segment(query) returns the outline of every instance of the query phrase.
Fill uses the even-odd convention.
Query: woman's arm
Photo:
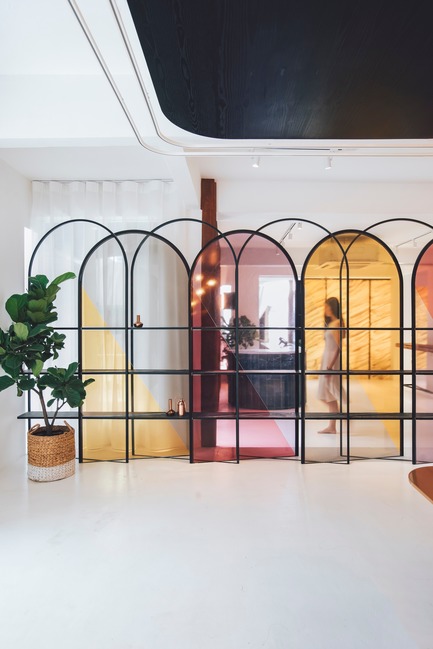
[[[341,351],[341,331],[339,328],[341,327],[340,320],[337,320],[329,324],[329,328],[334,330],[332,334],[337,345],[337,348],[335,353],[327,367],[328,370],[332,370],[336,362],[340,355]]]

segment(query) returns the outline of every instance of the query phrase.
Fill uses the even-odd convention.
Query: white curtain
[[[55,226],[63,224],[48,236],[39,248],[34,259],[32,274],[45,274],[51,279],[67,270],[79,273],[83,261],[90,250],[108,234],[101,226],[105,226],[115,232],[127,230],[150,230],[176,216],[173,184],[161,181],[135,182],[46,182],[34,181],[33,186],[33,202],[31,222],[32,249]],[[128,285],[129,298],[134,300],[132,322],[128,314],[127,322],[130,327],[139,313],[146,327],[187,326],[188,300],[187,273],[178,255],[166,244],[154,239],[148,239],[139,252],[132,283],[130,274],[126,279],[123,255],[116,240],[111,240],[97,248],[89,260],[83,275],[84,326],[112,328],[108,335],[94,330],[83,333],[84,360],[94,369],[122,369],[124,365],[125,331],[114,329],[124,327],[125,320],[125,279]],[[153,332],[149,335],[137,331],[134,335],[134,368],[146,370],[184,369],[188,367],[187,332]],[[136,381],[136,409],[147,411],[167,410],[167,398],[187,397],[187,377],[141,375]],[[125,409],[123,378],[98,379],[101,390],[89,399],[93,410],[120,411]],[[59,316],[58,327],[76,327],[78,323],[78,281],[63,284],[57,302]],[[162,228],[161,233],[181,249],[191,247],[191,237],[186,223]],[[67,343],[61,357],[55,364],[65,365],[77,358],[77,335],[66,330]],[[137,234],[120,236],[130,269],[134,253],[144,236]],[[121,448],[123,441],[108,434],[94,444]],[[77,222],[73,219],[88,219],[98,224]]]

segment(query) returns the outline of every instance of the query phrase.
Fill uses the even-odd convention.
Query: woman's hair
[[[344,328],[344,321],[341,315],[340,304],[339,300],[335,297],[330,297],[325,300],[325,302],[329,307],[333,315],[336,319],[340,320],[340,326]],[[325,323],[327,327],[331,321],[330,317],[325,315]],[[344,332],[342,332],[343,336],[344,338]]]

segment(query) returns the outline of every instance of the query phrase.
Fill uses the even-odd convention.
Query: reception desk
[[[242,350],[239,354],[239,407],[243,409],[266,410],[283,410],[296,408],[296,384],[294,371],[295,367],[295,354],[294,350],[284,351],[253,350]],[[236,382],[234,376],[229,376],[229,402],[231,406],[236,406]],[[233,352],[228,352],[228,369],[235,369],[235,358]]]

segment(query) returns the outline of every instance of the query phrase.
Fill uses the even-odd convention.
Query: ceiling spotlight
[[[257,156],[253,158],[252,167],[255,168],[259,168],[260,164],[260,158],[261,157]]]
[[[416,239],[413,239],[413,247],[416,248],[418,247],[418,243]]]
[[[298,230],[301,230],[303,226],[303,223],[302,222],[298,222],[297,227]]]
[[[293,239],[293,235],[292,232],[289,232],[288,237],[288,239],[291,239],[289,240]]]
[[[325,170],[331,170],[332,168],[332,156],[328,156],[326,165],[325,166]]]

